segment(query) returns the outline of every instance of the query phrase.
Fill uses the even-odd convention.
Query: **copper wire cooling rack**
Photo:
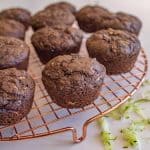
[[[34,102],[32,109],[27,117],[22,120],[22,121],[15,125],[10,126],[0,127],[0,140],[3,141],[17,140],[26,139],[44,136],[69,131],[72,133],[72,137],[74,142],[80,142],[85,139],[87,132],[87,128],[90,123],[103,116],[111,111],[116,108],[127,100],[139,87],[144,79],[145,75],[147,71],[147,59],[145,54],[143,50],[141,52],[136,63],[134,68],[129,73],[113,76],[108,76],[106,77],[101,91],[101,95],[90,105],[86,107],[79,109],[65,109],[58,106],[52,102],[45,89],[41,81],[41,70],[43,69],[43,65],[40,62],[34,50],[35,49],[31,49],[31,53],[29,67],[29,72],[35,80],[36,84],[36,88]],[[80,138],[77,137],[77,132],[76,128],[68,126],[67,122],[65,127],[60,126],[61,122],[64,122],[71,117],[76,117],[76,119],[80,119],[78,115],[76,115],[80,113],[80,117],[84,113],[88,119],[83,123],[82,134]],[[95,109],[96,113],[92,116],[87,116],[87,115],[90,110],[94,111]],[[51,129],[51,126],[55,126],[57,129]]]

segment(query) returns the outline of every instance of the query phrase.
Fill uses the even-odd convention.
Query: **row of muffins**
[[[18,38],[23,39],[25,34],[25,30],[24,30],[19,26],[15,29],[17,23],[24,25],[26,30],[30,23],[35,30],[42,28],[35,33],[32,38],[32,43],[36,49],[40,59],[43,63],[47,63],[50,59],[58,55],[68,54],[75,53],[79,52],[79,51],[83,36],[81,30],[71,27],[71,26],[75,20],[75,15],[77,19],[79,26],[85,31],[83,27],[87,28],[91,28],[91,32],[93,27],[95,30],[110,28],[124,30],[137,34],[139,33],[141,26],[141,21],[137,18],[131,15],[126,14],[120,12],[115,14],[111,12],[106,9],[99,6],[86,6],[77,12],[74,6],[68,3],[60,2],[61,3],[52,4],[48,6],[43,10],[38,12],[31,17],[30,12],[24,9],[18,8],[10,9],[0,12],[0,26],[1,24],[0,31],[0,35],[7,36],[13,36]],[[107,29],[107,32],[112,40],[112,35],[109,34],[111,32],[120,32],[119,34],[115,34],[116,38],[117,38],[125,42],[128,38],[127,36],[133,37],[134,41],[135,41],[136,45],[140,47],[140,44],[136,36],[130,34],[124,31],[123,32],[119,31]],[[99,50],[96,54],[92,48],[90,42],[92,42],[92,38],[90,38],[87,43],[87,47],[90,57],[96,57],[101,63],[105,65],[106,63],[102,57]],[[99,34],[105,34],[101,32],[97,32],[91,37],[94,37]],[[116,73],[109,70],[106,66],[108,74],[109,72]],[[124,69],[123,73],[128,71],[131,69]],[[122,14],[122,18],[121,16],[119,20],[118,14]],[[105,40],[95,39],[100,42]],[[92,47],[98,46],[100,45],[92,45]],[[137,48],[137,53],[138,55],[139,48]],[[16,24],[10,24],[14,21]],[[101,27],[96,28],[99,24]],[[120,44],[116,42],[114,45]],[[117,73],[121,72],[123,70],[116,72]],[[131,39],[131,45],[133,42]],[[121,69],[123,67],[117,67]],[[109,44],[106,43],[108,47]],[[111,20],[110,18],[114,18]],[[130,45],[130,41],[128,44]]]
[[[33,80],[27,72],[18,70],[16,69],[26,70],[28,66],[28,62],[30,51],[28,45],[23,41],[26,29],[31,25],[35,31],[31,37],[31,41],[41,61],[46,65],[42,73],[42,80],[49,94],[54,102],[63,107],[68,108],[80,108],[92,103],[98,96],[106,73],[109,74],[116,74],[130,71],[133,67],[141,48],[140,42],[136,36],[139,32],[141,27],[141,22],[136,17],[123,13],[113,13],[99,6],[86,6],[78,11],[76,9],[72,4],[64,2],[59,2],[48,6],[43,10],[38,12],[32,16],[27,10],[18,8],[5,10],[0,13],[0,60],[0,72],[1,76],[0,81],[1,86],[0,91],[0,125],[6,125],[13,124],[21,120],[25,116],[26,116],[30,109],[33,101],[35,85]],[[79,25],[82,30],[86,32],[95,32],[87,39],[86,44],[87,49],[91,58],[79,56],[80,55],[71,53],[78,53],[84,36],[83,32],[79,29],[72,27],[72,26],[76,18]],[[20,24],[22,26],[17,26],[16,24]],[[18,69],[11,68],[13,67]]]
[[[0,126],[4,126],[14,124],[18,122],[28,114],[31,109],[33,103],[35,87],[35,83],[31,76],[26,72],[28,65],[30,50],[29,46],[23,41],[25,37],[25,33],[28,28],[30,24],[31,15],[29,11],[21,8],[10,8],[12,9],[7,9],[0,12]]]
[[[86,6],[82,8],[78,11],[76,9],[72,4],[65,2],[60,2],[58,3],[52,4],[46,7],[45,9],[38,12],[32,16],[31,17],[31,13],[27,10],[22,8],[13,8],[4,10],[0,12],[0,35],[4,35],[13,36],[18,38],[23,39],[25,34],[24,34],[26,30],[29,26],[30,25],[32,26],[34,30],[36,30],[46,26],[57,27],[62,27],[60,26],[67,27],[72,26],[76,19],[77,20],[80,27],[83,31],[88,32],[94,32],[99,30],[111,28],[113,29],[124,30],[135,34],[138,35],[142,26],[142,24],[140,20],[136,17],[132,15],[121,12],[114,13],[110,11],[105,8],[98,6]]]
[[[24,28],[20,26],[22,25],[18,25],[19,23],[24,25],[26,30],[30,24],[32,26],[34,30],[47,26],[53,26],[62,25],[67,27],[72,25],[74,22],[76,18],[78,22],[80,27],[80,28],[86,32],[94,32],[103,29],[113,28],[114,29],[125,30],[134,34],[138,35],[142,26],[142,24],[140,20],[136,17],[132,15],[122,12],[113,13],[105,8],[98,6],[86,6],[82,8],[78,11],[76,9],[72,4],[65,2],[61,2],[53,4],[52,4],[46,7],[45,9],[38,12],[34,15],[31,18],[31,13],[27,10],[26,9],[18,8],[7,9],[0,12],[0,19],[6,19],[15,21],[12,23],[17,29],[17,24],[19,29],[20,28]]]

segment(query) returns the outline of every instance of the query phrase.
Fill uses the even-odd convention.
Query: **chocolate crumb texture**
[[[28,66],[28,62],[29,58],[30,50],[27,44],[24,42],[18,39],[12,37],[8,37],[0,36],[0,69],[5,69],[14,67],[21,70],[27,70]]]
[[[90,104],[99,96],[100,89],[102,85],[104,77],[105,77],[105,67],[96,61],[96,59],[93,59],[86,57],[79,56],[78,54],[74,54],[70,55],[66,55],[58,56],[49,61],[46,65],[42,73],[42,78],[44,85],[53,101],[57,104],[63,107],[68,108],[80,108]]]
[[[30,24],[31,14],[29,11],[29,10],[22,8],[11,8],[3,10],[0,12],[0,19],[4,18],[7,19],[11,19],[19,22],[23,24],[26,28],[27,29]]]
[[[31,39],[33,45],[40,59],[43,63],[46,63],[51,59],[59,55],[69,54],[73,53],[77,53],[79,52],[82,41],[83,36],[81,30],[71,27],[63,28],[63,26],[55,27],[56,28],[48,27],[47,27],[40,29],[34,33]]]
[[[15,69],[16,68],[10,68],[8,69],[0,70],[0,125],[9,125],[14,124],[18,122],[28,114],[32,106],[34,94],[35,86],[35,84],[33,80],[29,74],[27,72]]]
[[[126,31],[110,29],[106,30],[102,30],[98,31],[89,37],[86,43],[87,49],[89,53],[90,57],[95,58],[106,67],[107,73],[108,74],[115,74],[124,73],[130,71],[133,67],[137,59],[139,53],[141,49],[141,45],[139,40],[138,39],[135,34],[130,33]]]
[[[25,36],[25,29],[24,25],[14,20],[8,19],[0,19],[0,36],[14,37],[19,39],[24,40]]]

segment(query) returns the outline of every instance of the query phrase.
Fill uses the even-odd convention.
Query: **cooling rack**
[[[73,141],[77,143],[80,142],[86,138],[88,125],[97,119],[105,115],[116,108],[123,103],[136,92],[137,89],[139,88],[143,81],[147,71],[147,59],[144,50],[142,50],[134,67],[130,72],[123,74],[118,75],[106,76],[105,80],[102,87],[101,92],[98,99],[97,99],[90,105],[80,109],[65,109],[58,106],[52,102],[43,85],[41,81],[41,71],[44,67],[38,58],[34,50],[29,41],[27,41],[30,45],[31,49],[31,53],[29,63],[29,72],[35,80],[36,84],[36,88],[33,106],[28,116],[18,123],[14,125],[10,126],[0,126],[0,141],[5,141],[18,140],[27,139],[45,136],[69,131],[72,133],[72,137]],[[84,114],[88,119],[83,123],[83,127],[81,133],[81,137],[78,137],[77,130],[75,127],[70,126],[66,123],[62,128],[61,123],[66,121],[72,116],[76,119],[80,119],[79,115],[76,114],[80,114],[80,116],[84,117]],[[91,116],[89,112],[91,110],[97,112]],[[57,128],[51,128],[52,126]]]

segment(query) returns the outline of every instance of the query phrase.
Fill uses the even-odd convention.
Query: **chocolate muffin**
[[[113,26],[113,23],[111,28],[116,29],[125,30],[127,31],[135,34],[138,35],[141,29],[142,25],[142,22],[139,20],[140,19],[132,15],[130,15],[126,13],[121,12],[117,12],[116,15],[116,21]],[[119,23],[117,23],[118,21],[119,19]],[[115,27],[115,24],[118,24],[116,25]],[[116,27],[117,25],[119,26],[117,27]]]
[[[106,30],[102,30],[98,31],[88,38],[86,45],[87,45],[87,49],[89,53],[90,57],[96,58],[96,59],[106,67],[107,73],[108,74],[113,74],[124,73],[130,71],[133,67],[136,61],[136,60],[141,48],[140,42],[136,36],[135,34],[130,33],[126,31],[110,29]]]
[[[55,27],[55,29],[50,27],[47,27],[40,29],[34,33],[31,39],[32,43],[35,48],[40,59],[43,63],[47,63],[50,59],[59,55],[69,54],[74,53],[78,53],[79,51],[82,40],[82,32],[78,29],[71,27],[69,27],[65,29],[57,27],[57,30]]]
[[[27,28],[30,24],[31,15],[29,11],[25,9],[21,8],[9,8],[11,9],[6,9],[0,12],[0,18],[5,18],[15,20],[21,23]]]
[[[76,54],[72,55],[68,55],[58,56],[49,61],[46,65],[42,73],[42,79],[46,89],[49,94],[54,102],[59,105],[66,108],[80,108],[90,104],[98,97],[103,81],[105,74],[105,67],[97,62],[96,59],[86,58],[88,57],[82,57]]]
[[[103,25],[102,23],[104,22],[104,20],[108,22],[112,17],[112,13],[110,12],[106,9],[102,7],[98,6],[86,6],[82,8],[76,13],[76,18],[81,29],[82,29],[86,32],[94,32],[105,27]]]
[[[29,52],[30,51],[29,48],[26,43],[18,39],[11,37],[6,37],[0,36],[0,69],[4,69],[14,67],[18,69],[24,69],[26,70],[28,66]]]
[[[48,26],[54,26],[58,24],[61,25],[65,25],[67,27],[72,25],[75,20],[75,18],[73,14],[69,11],[61,9],[45,9],[47,10],[40,11],[33,16],[31,20],[31,24],[34,30],[36,30],[43,27]]]
[[[6,19],[0,19],[0,36],[14,37],[20,39],[22,39],[23,40],[25,36],[25,29],[24,25],[14,20]]]
[[[0,125],[9,125],[14,124],[18,122],[28,114],[31,108],[33,101],[35,86],[35,85],[33,80],[27,72],[18,70],[14,68],[10,68],[8,69],[0,70]]]
[[[77,20],[80,27],[82,29],[86,32],[94,32],[103,29],[112,28],[114,29],[125,30],[127,31],[138,35],[140,31],[142,24],[140,20],[136,17],[125,13],[120,12],[116,13],[113,13],[102,7],[98,6],[86,6],[82,8],[76,15]]]
[[[71,3],[65,2],[59,2],[51,4],[44,9],[61,9],[69,11],[74,14],[76,13],[76,10],[75,5],[74,7]]]

